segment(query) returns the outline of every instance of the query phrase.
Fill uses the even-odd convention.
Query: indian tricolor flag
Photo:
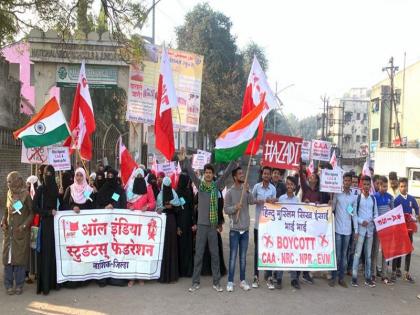
[[[15,138],[21,139],[26,148],[46,146],[58,143],[66,139],[70,134],[66,121],[60,106],[55,97],[54,97],[49,100],[37,114],[32,117],[28,124],[13,133]]]
[[[266,105],[265,102],[265,94],[261,100],[259,105],[253,109],[246,115],[223,132],[216,141],[215,154],[215,158],[216,162],[228,162],[234,160],[243,155],[250,141],[256,137],[258,133],[258,128],[261,121],[263,121],[263,113]]]

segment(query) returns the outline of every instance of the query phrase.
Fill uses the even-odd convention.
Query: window
[[[357,118],[355,119],[360,120],[360,113],[357,113],[357,117],[356,115]]]
[[[376,128],[372,130],[372,141],[378,141],[379,139],[379,128]]]
[[[363,115],[363,119],[364,121],[367,120],[367,115],[365,112]]]
[[[366,143],[367,138],[368,137],[364,135],[363,137],[362,135],[362,142],[365,143]]]
[[[349,123],[351,120],[352,116],[352,112],[345,112],[344,119],[345,123]]]
[[[356,142],[360,142],[360,135],[357,135],[356,138]]]

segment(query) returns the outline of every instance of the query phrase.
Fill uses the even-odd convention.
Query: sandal
[[[130,288],[134,286],[135,283],[134,280],[130,280],[128,283],[128,287]]]
[[[21,295],[23,292],[23,288],[16,288],[15,293],[17,295]]]

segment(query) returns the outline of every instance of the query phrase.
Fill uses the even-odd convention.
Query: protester
[[[96,173],[96,177],[94,183],[94,192],[98,192],[102,187],[106,181],[106,180],[104,172],[98,171]]]
[[[374,175],[372,178],[373,182],[373,186],[374,186],[375,193],[379,191],[380,187],[381,176],[379,175]]]
[[[286,193],[280,196],[278,200],[281,204],[296,204],[300,202],[298,197],[295,195],[296,183],[296,178],[293,176],[288,176],[286,180]],[[299,283],[297,271],[290,271],[291,285],[294,288],[298,290],[301,288]],[[283,288],[282,287],[282,283],[283,271],[277,271],[276,278],[277,276],[277,280],[276,287],[279,289]]]
[[[380,246],[379,241],[376,229],[374,235],[372,251],[372,280],[375,281],[375,273],[382,278],[383,283],[388,285],[392,285],[394,281],[390,281],[388,274],[388,264],[384,258],[383,253],[379,255],[379,250]],[[388,188],[388,179],[383,175],[380,180],[380,186],[379,190],[375,195],[378,211],[378,216],[382,215],[386,213],[394,208],[394,198],[387,192]]]
[[[56,183],[54,166],[49,165],[44,169],[43,180],[43,184],[39,186],[34,197],[33,204],[34,212],[40,216],[40,223],[37,247],[37,264],[38,268],[37,281],[37,294],[43,293],[44,295],[48,295],[51,289],[58,289],[56,278],[55,238],[54,233],[54,217],[56,214],[60,204],[62,204],[62,199],[60,202],[59,190]]]
[[[152,188],[155,199],[156,199],[158,195],[160,190],[157,183],[157,178],[155,174],[151,173],[149,173],[147,177],[147,182]]]
[[[189,291],[194,292],[200,288],[200,277],[205,247],[208,239],[209,244],[209,248],[211,255],[211,260],[213,280],[213,289],[222,293],[223,289],[220,283],[220,276],[219,253],[217,232],[218,226],[218,191],[223,188],[225,180],[228,175],[237,164],[233,160],[228,166],[222,176],[216,181],[213,180],[215,173],[213,166],[209,164],[204,165],[204,175],[202,181],[197,177],[188,159],[185,158],[185,151],[181,150],[179,161],[183,162],[184,166],[193,182],[196,186],[198,190],[198,216],[197,225],[196,250],[194,260],[194,268],[192,281],[192,285]]]
[[[276,188],[270,183],[271,177],[271,168],[265,165],[262,169],[262,181],[254,186],[252,192],[253,199],[256,204],[255,214],[254,237],[254,277],[252,285],[253,288],[258,288],[259,286],[258,256],[258,230],[260,213],[264,206],[265,202],[276,202]],[[267,278],[267,285],[270,290],[275,289],[271,271],[266,272]]]
[[[389,175],[390,186],[388,192],[394,199],[399,195],[399,189],[398,191],[399,186],[399,182],[398,180],[397,173],[395,172],[390,172]]]
[[[6,206],[6,210],[1,221],[1,227],[4,233],[3,246],[4,282],[7,295],[18,295],[22,294],[25,280],[25,272],[29,258],[30,248],[30,225],[33,218],[32,200],[28,192],[24,181],[21,175],[17,172],[10,172],[7,177],[7,186],[8,188]]]
[[[354,212],[353,205],[356,197],[351,193],[350,187],[352,184],[352,177],[350,173],[345,173],[343,177],[343,192],[338,194],[334,194],[332,205],[332,210],[335,216],[335,239],[337,263],[337,270],[331,273],[332,277],[329,282],[330,287],[334,287],[337,279],[337,273],[338,275],[338,284],[347,289],[347,285],[344,280],[345,272],[347,268],[347,255],[350,239],[352,232],[352,216]]]
[[[88,184],[85,171],[82,167],[75,170],[75,177],[72,185],[69,186],[65,191],[63,199],[63,204],[61,209],[66,210],[72,210],[77,213],[84,209],[91,209],[94,207],[93,196],[93,188]]]
[[[249,190],[249,186],[247,183],[245,192],[243,187],[245,180],[243,171],[239,166],[232,171],[232,176],[234,181],[234,185],[226,191],[224,212],[229,216],[230,221],[229,244],[230,249],[229,264],[229,268],[227,288],[227,292],[233,292],[234,288],[234,278],[237,254],[239,249],[240,282],[240,287],[245,291],[250,290],[250,287],[246,280],[246,258],[249,240],[249,228],[250,222],[249,205],[253,203],[253,197]]]
[[[147,184],[144,177],[144,170],[138,167],[134,172],[132,177],[128,181],[126,190],[127,204],[128,209],[133,210],[150,211],[154,211],[156,207],[156,202],[152,186]]]
[[[176,282],[179,278],[178,252],[177,231],[177,222],[176,218],[181,203],[176,192],[172,187],[172,183],[170,177],[164,177],[162,184],[162,188],[158,196],[156,209],[158,213],[166,213],[166,223],[164,245],[159,282],[164,283],[169,283]]]
[[[67,190],[67,188],[71,186],[74,182],[74,172],[71,170],[67,170],[61,173],[61,182],[63,193]]]
[[[416,200],[413,196],[408,194],[408,182],[407,178],[400,178],[399,183],[399,195],[395,198],[394,205],[396,207],[400,205],[402,206],[404,214],[410,240],[412,245],[413,241],[413,233],[417,232],[416,220],[419,221],[419,208],[418,204]],[[397,257],[399,258],[394,259],[392,265],[392,273],[391,280],[395,281],[399,273],[401,278],[401,257]],[[409,270],[410,270],[411,252],[405,256],[405,272],[404,279],[411,283],[415,282],[411,276]],[[414,210],[415,215],[416,216],[412,215]]]
[[[161,189],[163,180],[165,177],[166,176],[164,172],[158,172],[157,177],[157,186],[160,192]]]
[[[271,182],[276,189],[276,198],[278,198],[282,195],[286,193],[286,186],[283,180],[283,177],[285,173],[285,170],[282,170],[277,168],[273,168],[272,173]]]
[[[36,275],[36,237],[38,234],[39,217],[34,215],[33,221],[31,223],[31,232],[30,249],[28,265],[26,271],[25,278],[25,282],[32,285],[33,281],[30,275]],[[33,200],[39,181],[37,176],[32,175],[27,178],[26,183],[31,200]]]
[[[194,196],[190,178],[187,174],[181,173],[179,178],[177,190],[176,191],[181,201],[182,209],[178,214],[178,247],[179,269],[179,277],[191,277],[193,272],[193,232],[197,230],[196,219],[194,213]]]
[[[357,287],[358,285],[357,277],[360,257],[363,249],[365,256],[365,286],[374,287],[377,285],[372,281],[371,274],[371,257],[374,227],[374,220],[378,215],[378,211],[375,198],[371,195],[369,193],[371,186],[371,178],[365,175],[362,179],[363,186],[361,194],[358,195],[357,198],[353,204],[353,208],[355,212],[353,216],[353,223],[355,234],[354,240],[357,242],[354,256],[352,272],[352,286]]]

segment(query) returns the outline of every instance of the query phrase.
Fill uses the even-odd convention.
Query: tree
[[[186,14],[184,24],[176,28],[178,48],[184,50],[204,55],[204,61],[201,96],[200,131],[209,135],[213,142],[220,133],[236,120],[240,118],[242,100],[244,91],[243,84],[245,76],[243,69],[243,58],[238,49],[231,31],[232,23],[230,19],[222,13],[215,11],[207,4],[199,4]]]
[[[245,73],[249,73],[249,72],[251,68],[254,56],[254,54],[257,58],[264,72],[268,71],[268,61],[265,55],[265,51],[262,47],[255,43],[256,42],[251,41],[242,51],[243,60],[244,60],[243,64]]]
[[[298,126],[299,126],[298,133],[300,136],[307,140],[316,139],[317,137],[317,117],[315,116],[310,116],[301,120],[300,119]]]
[[[98,34],[100,39],[102,38],[102,34],[108,31],[108,24],[107,17],[105,13],[104,8],[102,5],[98,16],[96,20],[96,31]]]
[[[83,39],[87,39],[89,33],[94,30],[94,25],[93,18],[91,14],[89,16],[88,11],[88,9],[90,9],[92,2],[91,0],[79,0],[77,8],[77,22],[76,37],[79,38]],[[101,6],[102,11],[103,10],[103,6]]]

